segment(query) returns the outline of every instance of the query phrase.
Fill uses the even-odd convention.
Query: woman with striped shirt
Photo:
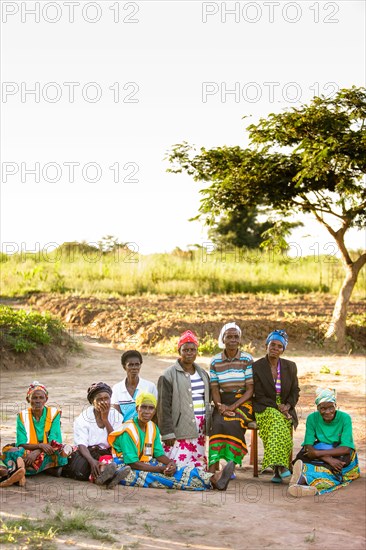
[[[186,466],[206,467],[205,446],[205,434],[208,432],[211,414],[210,407],[209,375],[195,363],[198,347],[198,340],[195,334],[189,330],[181,335],[178,344],[178,351],[180,356],[176,363],[164,371],[158,382],[158,423],[163,443],[163,448],[166,455],[175,462],[178,468]]]

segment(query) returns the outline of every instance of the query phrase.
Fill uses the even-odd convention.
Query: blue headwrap
[[[288,337],[287,333],[283,330],[274,330],[267,336],[266,343],[266,347],[271,341],[276,340],[280,341],[282,344],[284,349],[286,349],[288,342]]]

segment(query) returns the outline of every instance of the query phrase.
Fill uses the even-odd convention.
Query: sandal
[[[233,461],[229,461],[223,469],[222,474],[218,481],[216,482],[215,486],[217,490],[224,491],[226,490],[230,481],[231,477],[234,472],[235,468],[235,465]]]
[[[113,462],[105,466],[104,470],[96,477],[95,482],[98,485],[102,485],[114,477],[115,473],[116,473],[117,467],[116,463]]]
[[[106,485],[106,489],[112,489],[130,474],[131,470],[131,467],[127,465],[118,470],[112,478]]]

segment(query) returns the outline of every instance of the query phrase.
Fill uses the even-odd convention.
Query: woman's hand
[[[110,403],[104,402],[106,401],[101,401],[98,405],[98,409],[97,409],[100,414],[101,419],[104,424],[106,424],[107,421],[108,423],[108,417],[110,409]]]
[[[337,458],[329,456],[322,456],[318,458],[322,458],[320,459],[327,463],[328,463],[332,470],[336,470],[335,471],[340,473],[345,465],[346,463],[341,461]]]
[[[319,454],[317,450],[315,450],[313,446],[308,445],[304,454],[311,460],[317,459]]]
[[[48,455],[51,455],[55,453],[55,449],[50,445],[45,443],[41,443],[40,445],[39,443],[39,449],[43,452]]]
[[[176,439],[174,438],[170,439],[167,439],[163,441],[163,444],[169,447],[175,446],[174,445],[176,441]]]
[[[175,462],[173,461],[171,461],[167,464],[169,465],[165,465],[163,471],[164,474],[169,476],[173,475],[176,471],[177,468]]]
[[[36,449],[25,455],[24,460],[25,466],[27,467],[31,467],[41,453],[41,450]]]
[[[91,468],[91,474],[95,479],[100,474],[101,464],[101,463],[94,459],[93,459],[89,461],[89,464]]]

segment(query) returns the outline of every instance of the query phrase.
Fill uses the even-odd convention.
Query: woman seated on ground
[[[241,330],[235,323],[227,323],[222,328],[219,338],[219,346],[223,351],[214,357],[210,366],[210,384],[212,396],[215,406],[209,440],[209,472],[215,472],[219,467],[219,462],[222,458],[228,461],[233,460],[235,464],[240,466],[244,457],[247,453],[245,438],[246,428],[250,422],[254,420],[251,399],[253,394],[252,355],[240,350]]]
[[[360,476],[357,454],[355,448],[352,431],[351,415],[336,409],[336,390],[318,388],[315,402],[317,410],[309,415],[306,422],[306,430],[302,449],[296,458],[288,491],[293,496],[311,496],[330,492],[345,486]]]
[[[144,379],[139,376],[143,361],[142,356],[137,350],[127,350],[121,357],[121,363],[127,375],[122,381],[114,385],[112,389],[112,394],[111,401],[114,408],[122,414],[124,422],[136,416],[136,398],[140,392],[147,392],[152,393],[157,399],[157,389],[154,383]]]
[[[125,423],[122,430],[114,432],[109,435],[108,440],[117,456],[115,461],[120,464],[129,466],[130,471],[121,484],[131,486],[178,489],[185,490],[205,490],[215,488],[219,490],[226,490],[228,484],[233,471],[234,463],[230,461],[221,472],[217,472],[213,475],[200,468],[188,466],[177,470],[176,463],[165,455],[161,444],[159,428],[150,420],[155,416],[157,402],[154,395],[146,393],[140,393],[136,399],[137,417]]]
[[[209,375],[195,363],[198,347],[198,340],[195,334],[188,330],[181,335],[178,344],[178,350],[180,357],[175,364],[165,370],[158,380],[158,423],[166,456],[175,462],[178,468],[189,465],[200,467],[207,467],[207,461],[205,455],[205,434],[209,431],[211,416]]]
[[[118,483],[121,478],[121,473],[116,477],[117,468],[112,459],[111,449],[108,443],[108,436],[112,431],[120,429],[122,425],[122,415],[111,406],[112,389],[105,382],[99,382],[91,385],[87,391],[87,399],[91,405],[80,414],[74,423],[74,440],[77,450],[71,456],[68,465],[63,472],[63,476],[83,481],[89,480],[101,485],[108,482],[111,487]]]
[[[264,455],[262,463],[262,471],[268,468],[275,470],[271,481],[275,483],[281,483],[282,479],[290,476],[289,465],[293,445],[292,436],[292,425],[295,430],[298,424],[295,406],[298,401],[300,389],[298,385],[297,368],[295,363],[281,357],[288,344],[288,336],[284,330],[275,330],[269,334],[266,340],[267,355],[253,364],[254,382],[254,396],[253,403],[256,421],[259,429],[259,434],[263,442],[264,450]]]
[[[62,445],[61,422],[61,411],[55,407],[45,406],[48,399],[48,392],[45,386],[35,380],[28,388],[26,399],[30,406],[27,410],[21,412],[17,415],[16,432],[16,448],[4,447],[5,464],[12,461],[18,464],[17,460],[19,457],[23,458],[26,471],[26,475],[34,475],[42,472],[59,477],[62,471],[62,467],[67,464],[67,456],[72,450],[70,446]]]

